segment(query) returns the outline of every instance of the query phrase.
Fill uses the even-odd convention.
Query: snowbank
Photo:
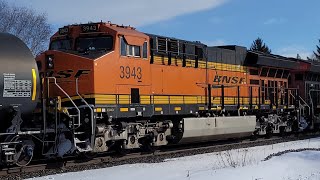
[[[39,178],[33,178],[37,180],[43,179],[60,180],[66,179],[71,180],[84,180],[119,179],[160,180],[183,180],[190,179],[205,180],[203,179],[231,180],[235,179],[240,180],[282,180],[305,179],[311,180],[320,179],[320,152],[314,151],[307,151],[295,153],[290,153],[277,157],[272,158],[267,161],[263,161],[264,158],[271,154],[291,149],[310,148],[320,148],[320,138],[304,140],[250,148],[205,154],[165,160],[165,162],[153,164],[140,164],[124,165],[115,167],[79,172],[55,175]]]

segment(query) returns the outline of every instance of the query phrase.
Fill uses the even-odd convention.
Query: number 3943
[[[120,66],[120,78],[124,79],[124,78],[128,79],[132,78],[135,79],[139,79],[139,81],[142,77],[142,68],[140,67],[134,67],[124,66]]]

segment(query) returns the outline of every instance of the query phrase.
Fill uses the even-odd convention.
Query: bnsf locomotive
[[[84,154],[104,152],[114,150],[120,152],[127,150],[140,148],[146,151],[151,151],[160,146],[201,142],[262,135],[283,134],[291,132],[298,132],[302,129],[317,129],[319,124],[320,84],[320,73],[318,65],[313,62],[250,51],[241,46],[229,46],[209,47],[202,43],[143,33],[131,27],[102,22],[86,24],[65,26],[51,37],[49,50],[39,55],[35,61],[26,46],[16,37],[6,34],[0,34],[0,113],[1,127],[0,160],[3,165],[27,165],[33,158],[40,157],[53,158],[78,153]]]

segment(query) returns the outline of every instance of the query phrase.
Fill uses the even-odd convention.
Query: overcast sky
[[[266,1],[252,0],[152,0],[56,0],[52,1],[46,0],[4,0],[20,6],[25,6],[34,9],[38,12],[47,14],[50,22],[56,30],[59,26],[75,23],[83,23],[99,21],[111,21],[118,24],[131,25],[137,27],[139,31],[203,42],[212,45],[217,45],[234,44],[249,47],[254,39],[260,36],[272,50],[273,53],[289,56],[294,56],[298,53],[303,57],[309,56],[316,47],[320,34],[319,28],[320,22],[318,11],[320,4],[320,0],[270,0]]]

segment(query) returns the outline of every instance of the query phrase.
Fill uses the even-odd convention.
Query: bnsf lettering
[[[64,70],[56,72],[52,71],[48,72],[48,76],[50,77],[63,78],[69,78],[73,76],[73,77],[78,78],[83,75],[89,74],[90,72],[90,70],[78,70],[76,73],[72,70]]]
[[[90,70],[78,70],[78,71],[75,76],[76,78],[82,76],[80,75],[89,74]]]
[[[245,78],[235,77],[222,76],[216,75],[214,78],[213,82],[218,83],[233,84],[241,84],[245,82]]]

